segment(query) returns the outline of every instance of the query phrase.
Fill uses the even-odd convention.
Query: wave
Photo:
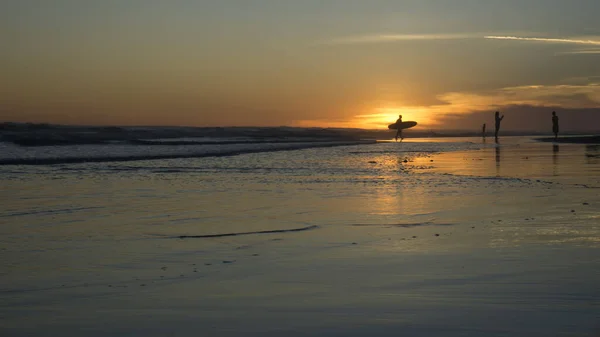
[[[250,139],[240,140],[220,140],[206,141],[184,140],[137,140],[129,141],[128,144],[139,145],[176,146],[197,145],[228,145],[251,144],[270,144],[293,143],[312,143],[322,141],[331,141],[331,139],[325,139],[312,138],[308,139],[290,139],[276,140],[278,139],[270,140],[254,140]]]
[[[30,156],[24,155],[14,158],[0,158],[0,165],[44,165],[107,162],[118,162],[148,160],[165,159],[173,159],[215,157],[233,156],[238,155],[255,153],[268,152],[289,151],[313,148],[343,146],[367,144],[375,144],[377,141],[341,141],[315,142],[263,144],[270,146],[238,147],[221,148],[218,146],[211,146],[174,153],[173,149],[167,152],[154,151],[154,153],[148,153],[148,151],[142,151],[136,147],[128,148],[130,155],[98,155],[90,151],[83,152],[87,155],[75,156],[68,152],[57,152],[55,156],[50,156],[46,153]],[[102,149],[101,153],[110,152],[110,147],[107,149]]]
[[[199,145],[220,143],[225,144],[234,144],[242,142],[277,142],[337,140],[344,140],[375,139],[383,136],[388,137],[389,132],[374,131],[357,129],[307,128],[277,127],[115,127],[67,126],[43,124],[15,123],[2,123],[0,127],[0,140],[18,145],[30,147],[103,144],[164,145]]]
[[[241,236],[245,235],[268,234],[285,233],[294,232],[298,232],[312,230],[320,227],[316,225],[312,225],[306,227],[290,229],[269,230],[263,231],[246,232],[230,233],[218,234],[196,235],[183,235],[170,238],[174,238],[185,239],[190,238],[216,238],[220,237]]]

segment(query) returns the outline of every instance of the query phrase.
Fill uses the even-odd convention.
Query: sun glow
[[[566,109],[596,109],[600,103],[600,83],[589,83],[584,85],[576,84],[544,85],[535,84],[501,88],[492,91],[480,92],[449,92],[435,96],[440,103],[426,106],[406,106],[396,105],[392,103],[374,104],[357,109],[353,116],[342,119],[300,120],[294,121],[294,126],[309,127],[355,128],[370,129],[387,129],[388,125],[395,122],[399,115],[403,115],[403,121],[416,121],[420,130],[436,130],[448,127],[448,122],[461,116],[478,112],[487,112],[491,115],[495,111],[511,106],[517,105],[539,107],[560,107]]]
[[[341,120],[300,120],[293,122],[294,126],[305,127],[322,127],[345,128],[376,129],[388,129],[388,125],[396,122],[399,115],[403,115],[403,121],[416,121],[419,127],[435,126],[435,118],[433,118],[434,112],[432,112],[430,107],[394,107],[374,108],[372,112],[355,115],[349,119]]]
[[[419,123],[419,125],[427,125],[432,123],[431,113],[427,107],[385,107],[383,108],[377,108],[374,113],[355,116],[353,123],[357,126],[355,127],[377,129],[387,129],[388,125],[393,123],[397,120],[399,115],[402,115],[404,121],[415,121]]]

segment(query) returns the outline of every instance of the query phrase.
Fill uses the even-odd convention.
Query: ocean
[[[231,133],[215,137],[190,135],[126,139],[95,136],[51,143],[46,138],[18,143],[13,133],[0,143],[0,178],[2,182],[0,224],[0,335],[6,336],[398,336],[596,336],[600,331],[600,149],[598,145],[541,143],[530,137],[504,137],[499,144],[479,138],[412,138],[401,142],[344,135],[327,136],[311,130],[301,135],[242,136]]]

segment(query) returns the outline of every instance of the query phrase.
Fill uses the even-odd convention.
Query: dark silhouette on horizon
[[[482,127],[482,136],[485,140],[486,134],[486,124],[484,123]]]
[[[504,115],[503,114],[500,118],[499,111],[496,111],[495,114],[495,137],[496,141],[498,140],[498,136],[500,127],[500,124],[504,117]]]
[[[403,140],[402,131],[401,127],[400,129],[400,125],[402,122],[402,115],[399,115],[399,117],[396,122],[397,126],[397,131],[395,137],[396,142],[400,136],[401,141]]]
[[[555,141],[558,137],[559,129],[559,119],[554,110],[552,113],[552,130],[554,134],[555,138],[554,136]]]

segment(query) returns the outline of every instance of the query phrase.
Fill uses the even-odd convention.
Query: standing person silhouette
[[[482,127],[482,137],[485,138],[486,136],[486,124],[484,123]]]
[[[500,127],[500,124],[504,117],[504,115],[503,114],[501,118],[498,111],[496,111],[495,114],[495,140],[498,141],[498,135]]]
[[[400,136],[401,141],[402,139],[403,141],[402,132],[401,125],[400,125],[402,122],[402,115],[399,115],[399,117],[396,122],[397,132],[395,138],[396,142]]]
[[[552,129],[555,136],[554,140],[555,139],[556,141],[558,136],[559,130],[559,119],[554,110],[552,113]]]

